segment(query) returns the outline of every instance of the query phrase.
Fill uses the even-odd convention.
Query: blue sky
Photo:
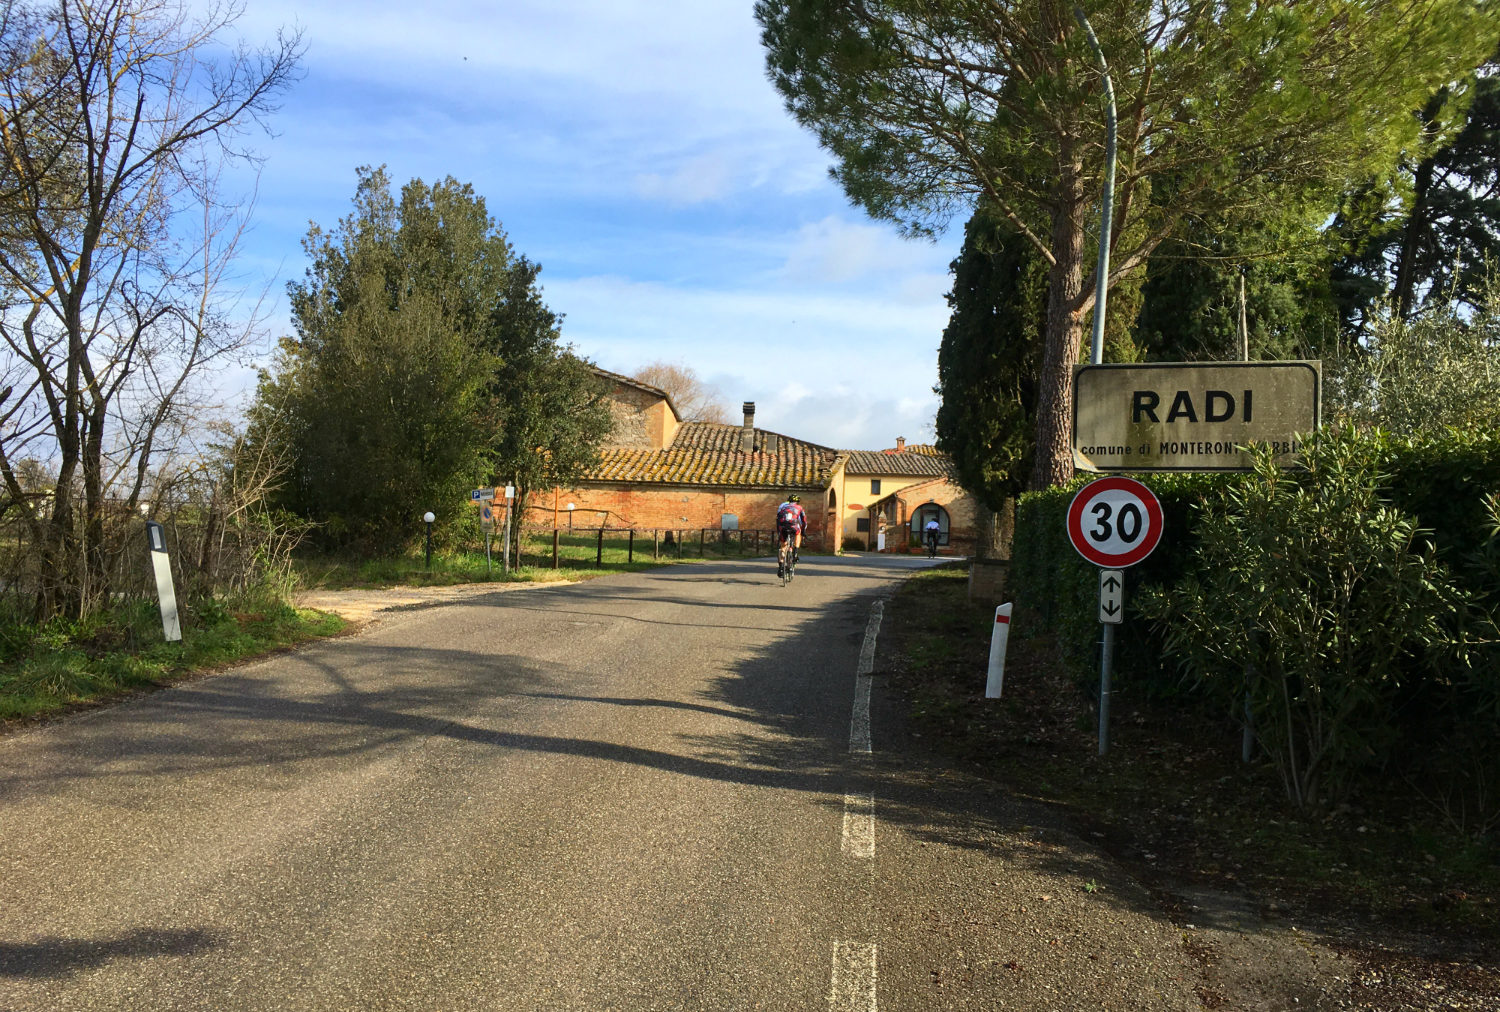
[[[607,369],[627,373],[655,359],[689,365],[716,387],[735,415],[742,400],[756,401],[758,425],[830,446],[870,449],[932,438],[937,347],[947,316],[948,264],[957,252],[959,228],[937,243],[907,240],[852,206],[826,173],[831,160],[791,118],[767,80],[750,0],[511,0],[501,3],[411,3],[258,0],[237,25],[247,42],[264,42],[281,26],[301,26],[307,48],[301,78],[270,123],[277,136],[255,141],[265,160],[241,265],[246,278],[270,285],[272,333],[289,333],[283,289],[306,267],[299,244],[310,220],[329,226],[348,211],[357,166],[386,164],[395,183],[450,175],[475,187],[518,251],[541,263],[545,300],[564,317],[564,340]]]

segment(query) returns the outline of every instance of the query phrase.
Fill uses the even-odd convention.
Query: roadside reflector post
[[[1013,604],[1005,603],[996,608],[989,655],[987,681],[985,694],[986,698],[1000,698],[1003,688],[1004,666]]]
[[[165,641],[180,642],[182,637],[163,525],[155,521],[147,521],[146,527],[148,536],[149,551],[156,583]]]

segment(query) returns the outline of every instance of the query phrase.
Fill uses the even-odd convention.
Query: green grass
[[[346,625],[338,616],[293,608],[281,603],[240,604],[241,610],[223,602],[213,601],[182,611],[183,641],[165,643],[155,602],[131,603],[83,621],[54,620],[40,626],[13,619],[0,622],[0,722],[34,718],[164,684],[193,673],[249,659],[311,639],[338,634]]]
[[[339,555],[308,555],[296,561],[296,572],[301,587],[327,590],[403,586],[439,586],[493,582],[550,582],[585,579],[621,572],[637,572],[682,562],[755,557],[750,543],[742,556],[737,541],[726,544],[709,537],[701,547],[697,537],[685,538],[680,560],[675,546],[659,545],[654,559],[651,538],[637,536],[632,547],[624,536],[611,532],[604,539],[601,565],[595,563],[600,554],[597,534],[564,532],[559,538],[557,569],[552,568],[552,545],[550,532],[543,537],[528,537],[523,543],[522,566],[506,576],[496,542],[488,566],[483,552],[434,551],[429,570],[424,552],[369,560]]]
[[[904,585],[881,641],[891,652],[892,680],[924,745],[1006,784],[1014,792],[1064,809],[1144,876],[1200,881],[1251,894],[1268,910],[1309,911],[1417,928],[1453,938],[1500,939],[1500,847],[1495,839],[1444,830],[1441,817],[1394,776],[1361,786],[1342,806],[1313,814],[1295,812],[1269,763],[1240,763],[1238,731],[1231,722],[1186,700],[1151,700],[1132,694],[1129,678],[1118,678],[1112,698],[1111,754],[1098,758],[1094,699],[1065,675],[1047,635],[1011,635],[1003,700],[982,698],[993,607],[968,603],[962,568],[941,568],[916,575]]]

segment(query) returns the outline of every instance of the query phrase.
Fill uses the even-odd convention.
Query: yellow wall
[[[841,520],[842,538],[859,537],[872,547],[875,531],[861,532],[856,530],[856,520],[870,516],[866,509],[876,501],[904,488],[932,480],[932,476],[864,474],[852,475],[841,473],[836,479]],[[870,494],[870,484],[871,480],[881,480],[881,491],[877,494]],[[856,510],[850,504],[861,507]]]

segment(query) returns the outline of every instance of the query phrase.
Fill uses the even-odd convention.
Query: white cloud
[[[685,363],[715,384],[733,407],[748,399],[758,404],[757,423],[765,428],[832,446],[871,449],[892,445],[895,436],[929,432],[937,404],[929,391],[935,381],[935,347],[947,314],[941,300],[920,304],[883,299],[871,293],[829,294],[767,289],[693,289],[606,276],[548,283],[547,303],[566,313],[564,337],[605,368],[626,373],[653,359]]]
[[[328,228],[349,211],[356,166],[387,164],[394,182],[451,175],[473,185],[520,251],[542,262],[546,300],[565,316],[564,337],[607,368],[626,372],[655,359],[685,362],[716,385],[732,406],[755,399],[762,426],[831,445],[879,449],[896,438],[929,439],[937,341],[948,316],[944,296],[956,239],[939,246],[901,239],[891,226],[862,218],[826,174],[831,159],[787,113],[767,78],[752,4],[744,0],[519,0],[480,3],[437,0],[418,6],[386,0],[325,0],[309,5],[263,0],[249,7],[240,30],[252,44],[295,22],[305,27],[307,77],[289,92],[273,125],[244,269],[267,275],[275,305],[274,333],[286,333],[284,282],[304,269],[298,242],[312,220]],[[779,364],[788,354],[797,364],[790,382]]]
[[[888,224],[850,221],[831,215],[818,221],[802,225],[798,231],[780,273],[785,279],[800,285],[844,285],[850,282],[883,279],[899,287],[898,297],[904,301],[926,301],[948,289],[947,273],[934,271],[936,248],[926,242],[903,239]]]
[[[641,196],[679,206],[708,202],[726,196],[730,189],[731,181],[728,160],[721,154],[713,153],[693,158],[668,175],[653,173],[637,175],[636,187]]]

